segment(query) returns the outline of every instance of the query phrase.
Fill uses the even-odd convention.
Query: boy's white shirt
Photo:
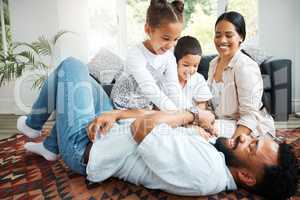
[[[212,95],[206,81],[202,75],[199,73],[197,72],[192,75],[191,75],[186,84],[182,89],[182,91],[186,98],[186,102],[185,103],[187,108],[192,106],[195,105],[195,102],[202,102],[210,100],[212,97]]]

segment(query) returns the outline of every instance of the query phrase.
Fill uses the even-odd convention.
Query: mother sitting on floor
[[[261,100],[263,92],[263,83],[261,73],[258,64],[247,55],[240,51],[240,47],[246,36],[246,31],[245,22],[243,16],[237,12],[225,12],[217,20],[215,26],[215,33],[214,42],[219,55],[211,61],[208,74],[208,84],[213,94],[212,103],[212,107],[217,118],[222,119],[228,119],[235,120],[237,127],[233,137],[237,137],[242,133],[251,134],[258,137],[259,133],[268,133],[275,134],[274,121],[264,108]]]

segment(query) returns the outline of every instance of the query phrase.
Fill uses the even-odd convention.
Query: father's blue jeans
[[[50,151],[61,156],[69,168],[81,174],[86,174],[86,166],[83,162],[82,157],[89,139],[87,135],[86,128],[92,120],[103,112],[113,110],[112,105],[109,98],[100,85],[92,78],[90,76],[86,65],[73,58],[66,58],[48,78],[45,82],[38,97],[33,106],[31,112],[26,120],[26,124],[33,129],[40,130],[49,117],[52,112],[56,110],[56,121],[50,135],[43,142],[44,147]]]

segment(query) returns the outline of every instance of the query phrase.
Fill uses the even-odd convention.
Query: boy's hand
[[[207,110],[199,110],[198,119],[198,120],[197,124],[201,127],[207,132],[208,132],[213,136],[217,136],[217,131],[214,125],[215,123],[215,117],[213,113]]]
[[[199,126],[195,125],[188,125],[185,127],[189,128],[193,128],[197,130],[198,134],[204,138],[204,139],[208,141],[209,139],[213,137],[213,135],[212,135],[208,132],[204,130],[204,129]]]

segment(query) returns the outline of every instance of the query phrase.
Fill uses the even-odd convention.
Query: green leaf
[[[39,69],[46,70],[50,69],[50,66],[42,62],[38,62],[37,64],[39,65]]]
[[[16,48],[25,46],[26,47],[33,51],[38,55],[39,55],[39,49],[34,46],[31,44],[24,42],[16,42],[15,44],[14,42],[13,49],[14,51]]]
[[[44,82],[47,78],[47,75],[43,74],[45,75],[39,75],[37,79],[36,78],[32,86],[32,89],[36,88],[41,89],[42,86]]]
[[[38,50],[38,54],[40,55],[51,56],[52,54],[52,47],[50,43],[45,37],[46,36],[40,36],[37,41],[33,42],[32,41],[32,46]]]
[[[19,53],[18,53],[16,57],[17,59],[20,55],[22,60],[22,58],[28,59],[26,61],[26,62],[31,64],[34,65],[35,65],[35,57],[33,53],[29,51],[23,51]]]
[[[55,46],[56,43],[59,38],[62,38],[60,37],[67,33],[75,33],[70,31],[64,30],[62,30],[60,31],[53,37],[52,41],[51,41],[53,46]]]
[[[4,85],[4,74],[2,72],[0,75],[0,86]]]
[[[22,64],[18,64],[16,68],[16,77],[20,77],[21,76],[24,69],[25,69],[25,65],[23,62]]]

